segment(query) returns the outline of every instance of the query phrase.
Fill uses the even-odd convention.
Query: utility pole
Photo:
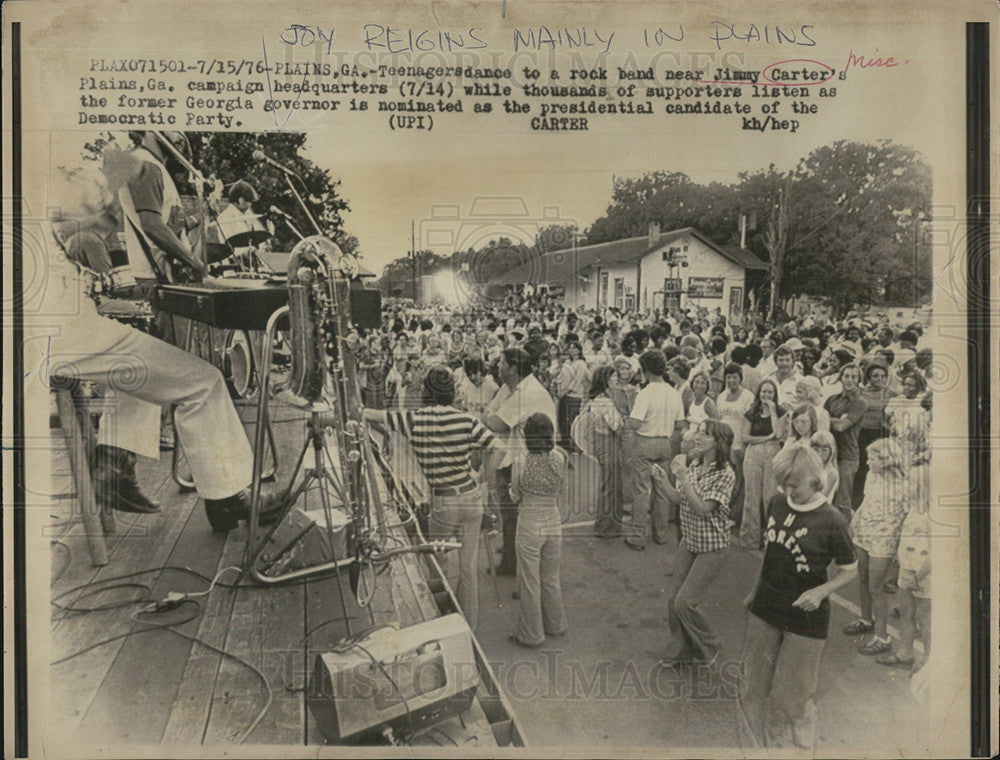
[[[777,202],[771,211],[765,236],[765,242],[770,258],[771,289],[769,302],[768,318],[774,320],[777,310],[777,306],[783,271],[785,250],[787,243],[788,220],[787,195],[786,190],[789,184],[787,178],[783,178],[778,189]]]
[[[414,304],[418,302],[418,285],[417,262],[415,246],[415,221],[411,219],[411,250],[412,288],[412,292]]]

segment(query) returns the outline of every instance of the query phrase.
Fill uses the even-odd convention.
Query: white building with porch
[[[599,244],[549,252],[498,277],[491,284],[519,288],[529,283],[563,293],[566,307],[577,310],[616,307],[627,312],[676,307],[720,307],[724,315],[743,311],[751,288],[758,288],[766,282],[767,264],[747,250],[718,245],[692,226],[662,233],[658,224],[652,223],[648,235]]]

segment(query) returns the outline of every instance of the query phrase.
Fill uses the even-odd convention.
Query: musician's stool
[[[93,566],[103,566],[108,564],[108,556],[104,535],[115,530],[115,519],[112,512],[98,508],[91,478],[90,463],[96,444],[92,415],[102,413],[101,405],[87,400],[77,404],[70,389],[59,388],[55,390],[61,429],[66,441],[73,477],[75,490]]]

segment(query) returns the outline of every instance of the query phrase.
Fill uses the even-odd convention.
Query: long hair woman
[[[742,517],[738,543],[745,549],[760,549],[763,539],[761,528],[764,507],[776,491],[773,470],[773,461],[780,448],[777,436],[780,426],[781,409],[778,404],[777,386],[771,379],[764,379],[759,386],[753,403],[745,416],[743,440],[745,444],[744,466],[745,491]]]
[[[672,574],[667,590],[669,631],[666,664],[679,664],[692,661],[714,664],[722,644],[700,607],[700,603],[722,568],[730,546],[729,505],[736,478],[729,459],[734,434],[728,424],[708,418],[695,428],[694,447],[686,462],[684,455],[677,455],[671,465],[677,487],[667,484],[668,496],[678,502],[682,536]]]

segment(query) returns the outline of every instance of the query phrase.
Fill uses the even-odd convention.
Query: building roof
[[[719,245],[691,226],[661,233],[655,245],[650,246],[648,235],[629,238],[610,242],[548,252],[539,259],[529,261],[492,280],[490,284],[505,285],[537,281],[543,281],[553,284],[568,281],[594,267],[634,262],[670,243],[689,235],[697,239],[737,265],[749,270],[767,270],[767,264],[749,251]]]

